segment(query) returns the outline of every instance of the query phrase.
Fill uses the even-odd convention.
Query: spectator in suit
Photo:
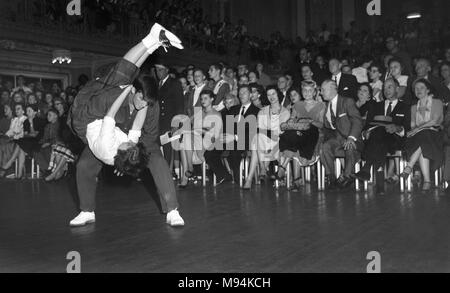
[[[259,109],[251,103],[250,97],[251,91],[249,86],[242,86],[239,90],[239,97],[241,104],[234,106],[229,110],[229,114],[224,122],[224,137],[222,140],[226,145],[226,150],[229,151],[229,159],[235,182],[239,182],[239,167],[242,157],[247,154],[247,151],[250,150],[250,143],[256,133],[257,123],[257,119],[256,119]],[[222,151],[218,150],[218,146],[216,144],[216,150],[205,152],[205,158],[207,163],[216,175],[219,183],[230,180],[229,174],[226,168],[221,161],[221,157]]]
[[[189,117],[193,116],[194,114],[194,108],[198,108],[203,106],[201,106],[200,93],[204,90],[209,89],[206,79],[205,75],[202,69],[198,68],[196,68],[193,73],[194,77],[195,86],[191,89],[188,95],[188,97],[186,105],[185,105],[187,110],[186,112]]]
[[[172,130],[171,121],[174,116],[183,113],[184,107],[183,90],[179,81],[169,76],[169,69],[165,61],[161,60],[155,63],[156,73],[158,80],[158,101],[160,108],[160,121],[159,126],[161,135]],[[164,156],[169,164],[170,166],[172,163],[172,149],[170,144],[163,145]]]
[[[277,87],[280,92],[282,96],[281,99],[282,99],[281,104],[284,107],[288,107],[290,104],[291,103],[289,95],[289,85],[288,80],[285,75],[278,77]]]
[[[352,175],[354,171],[354,167],[360,156],[360,152],[362,148],[362,143],[360,139],[361,133],[363,126],[362,119],[353,99],[339,95],[336,83],[331,80],[326,80],[322,85],[321,92],[324,100],[329,102],[325,112],[324,123],[324,137],[321,156],[321,160],[325,167],[326,179],[328,185],[328,189],[347,188],[353,183]],[[334,165],[336,156],[344,156],[345,160],[345,168],[340,178],[336,179],[334,173]]]
[[[387,154],[392,154],[399,150],[403,150],[406,133],[410,130],[411,120],[411,111],[409,105],[399,100],[398,95],[399,84],[397,80],[390,78],[384,82],[384,95],[387,99],[383,102],[375,103],[369,111],[366,125],[363,132],[363,136],[365,139],[365,145],[362,156],[366,163],[360,172],[355,175],[358,179],[367,181],[370,180],[370,170],[373,165],[375,171],[381,171],[385,163]],[[388,178],[394,177],[394,174],[388,174]],[[381,179],[376,182],[383,182]],[[382,176],[377,176],[377,178],[382,178]]]
[[[342,64],[338,59],[334,58],[329,61],[329,70],[332,75],[331,80],[337,84],[338,88],[338,94],[341,96],[351,98],[356,101],[357,99],[357,92],[358,84],[355,76],[349,74],[345,74],[341,72]]]
[[[231,92],[231,86],[223,79],[221,74],[222,72],[223,66],[219,64],[212,64],[210,67],[208,72],[211,79],[209,86],[213,91],[216,98],[214,101],[214,106],[215,110],[220,111],[224,108],[223,101],[227,93]]]

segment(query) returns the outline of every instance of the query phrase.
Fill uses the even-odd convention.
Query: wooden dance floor
[[[83,228],[68,228],[68,221],[77,214],[74,198],[74,182],[71,178],[58,182],[0,180],[0,272],[65,272],[69,261],[65,259],[68,252],[77,250],[81,255],[81,272],[353,272],[366,272],[368,251],[377,251],[381,254],[381,272],[450,272],[450,198],[437,191],[427,195],[419,193],[402,195],[397,191],[387,191],[386,195],[350,192],[342,193],[319,193],[307,187],[300,193],[287,192],[284,188],[277,191],[268,186],[258,186],[250,192],[242,191],[231,184],[225,184],[216,189],[192,186],[179,192],[181,214],[186,222],[186,227],[174,229],[168,226],[153,197],[142,183],[134,182],[127,186],[100,182],[97,199],[97,223]]]

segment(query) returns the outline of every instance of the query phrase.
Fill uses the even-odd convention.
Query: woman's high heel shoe
[[[422,187],[422,191],[425,192],[426,192],[430,191],[432,186],[431,182],[424,182]]]
[[[6,175],[7,169],[0,167],[0,178],[4,178]]]
[[[404,170],[400,175],[401,178],[406,179],[409,177],[412,172],[413,171],[411,167],[407,166],[406,166]]]

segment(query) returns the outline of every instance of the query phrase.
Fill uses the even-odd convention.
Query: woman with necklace
[[[258,115],[258,133],[253,140],[251,149],[252,153],[249,173],[243,188],[247,190],[251,189],[253,179],[258,163],[260,164],[261,176],[260,180],[265,179],[270,162],[279,159],[279,139],[282,132],[280,128],[280,125],[288,120],[290,115],[289,111],[281,105],[282,98],[283,96],[275,86],[269,86],[266,90],[267,96],[270,104],[261,110]]]
[[[215,96],[211,90],[203,90],[200,94],[200,98],[202,107],[202,111],[199,111],[192,116],[189,121],[187,115],[185,123],[190,123],[193,127],[186,129],[184,126],[174,134],[181,134],[182,136],[180,147],[181,161],[185,174],[182,174],[181,182],[179,185],[180,188],[186,188],[189,182],[189,179],[193,177],[193,164],[200,164],[205,161],[204,156],[205,151],[213,149],[215,143],[218,139],[222,130],[222,117],[220,113],[213,108],[213,103]]]
[[[428,192],[431,188],[431,180],[430,175],[443,164],[443,139],[441,130],[444,118],[442,100],[434,99],[431,90],[431,85],[429,81],[425,79],[419,79],[414,84],[414,91],[418,101],[417,105],[413,105],[411,109],[411,130],[407,133],[407,137],[405,149],[409,159],[408,163],[403,172],[400,176],[406,179],[412,173],[414,165],[418,162],[424,179],[422,190]]]

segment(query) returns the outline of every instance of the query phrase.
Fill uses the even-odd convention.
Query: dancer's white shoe
[[[95,213],[93,212],[83,212],[83,211],[79,213],[79,215],[72,220],[70,222],[70,226],[75,227],[83,226],[90,223],[94,223],[95,221]]]
[[[142,41],[148,50],[150,54],[152,53],[162,45],[164,49],[167,53],[167,48],[171,46],[175,47],[179,49],[183,49],[184,48],[179,38],[159,24],[155,23],[152,27],[149,34],[145,37]]]
[[[181,217],[178,211],[176,209],[171,211],[167,214],[166,221],[166,223],[173,227],[182,226],[184,226],[184,221]]]

